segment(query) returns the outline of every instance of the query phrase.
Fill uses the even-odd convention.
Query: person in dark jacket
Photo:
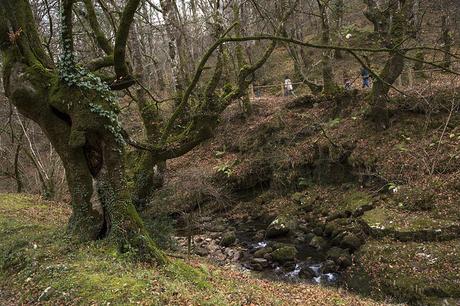
[[[369,70],[365,67],[364,66],[361,70],[362,84],[362,88],[369,88],[370,86],[369,82],[370,78]]]

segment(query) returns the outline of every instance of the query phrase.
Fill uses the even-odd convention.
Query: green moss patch
[[[436,219],[431,217],[425,213],[406,213],[399,210],[391,209],[383,207],[379,207],[364,213],[363,220],[372,228],[387,230],[392,230],[404,232],[427,230],[432,230],[434,231],[456,225],[458,223],[444,219]]]
[[[362,206],[370,204],[373,202],[371,195],[363,191],[352,190],[344,194],[343,202],[341,207],[345,210],[348,210],[353,211]]]

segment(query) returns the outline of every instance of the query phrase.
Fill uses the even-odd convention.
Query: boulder
[[[233,262],[236,262],[240,260],[242,258],[243,254],[243,252],[238,250],[236,251],[235,251],[232,257],[232,258],[229,259]]]
[[[294,244],[299,245],[301,244],[305,244],[306,243],[305,236],[303,235],[296,235],[295,239],[294,240]]]
[[[232,232],[228,232],[224,233],[220,241],[220,245],[226,247],[233,245],[236,241],[236,237],[235,232],[231,231]]]
[[[263,258],[269,260],[267,261],[272,261],[273,259],[273,257],[271,253],[266,253],[263,257]]]
[[[311,279],[317,276],[316,275],[315,271],[312,268],[305,264],[306,265],[302,265],[299,274],[299,278],[304,279]]]
[[[261,258],[253,258],[251,261],[251,265],[254,266],[259,266],[263,268],[265,268],[269,266],[269,264],[268,260]]]
[[[352,250],[350,251],[354,251],[358,249],[362,244],[362,242],[355,234],[351,233],[347,233],[342,239],[340,244],[342,248],[346,248]]]
[[[259,241],[263,240],[265,235],[265,231],[263,230],[259,230],[261,231],[257,231],[254,235],[253,238],[255,241]]]
[[[283,268],[288,271],[291,271],[295,270],[296,266],[296,265],[295,261],[288,261],[283,264]]]
[[[338,270],[336,265],[334,261],[330,260],[326,260],[323,264],[321,268],[321,272],[324,274],[329,273],[333,273],[337,271]]]
[[[338,265],[340,269],[345,269],[353,264],[352,259],[350,254],[343,254],[337,259],[336,264]]]
[[[332,245],[339,246],[341,246],[342,239],[347,235],[347,232],[345,231],[339,231],[338,234],[333,237],[331,241]]]
[[[288,235],[291,231],[295,229],[296,222],[295,221],[292,217],[283,215],[285,216],[278,216],[275,220],[271,222],[266,231],[266,236],[267,238],[271,238],[283,236]]]
[[[195,247],[195,251],[194,249],[195,254],[199,255],[200,256],[204,257],[208,255],[209,255],[209,251],[206,248],[202,247]]]
[[[339,257],[345,254],[349,254],[347,250],[337,247],[331,247],[327,252],[326,258],[329,259],[334,260],[332,261],[337,261]]]
[[[327,245],[327,243],[325,239],[319,236],[314,236],[308,245],[314,248],[319,251],[321,251],[325,249]]]
[[[324,231],[323,232],[323,228],[322,226],[318,226],[313,229],[313,233],[318,236],[322,236]]]
[[[277,249],[271,253],[273,260],[278,262],[283,263],[290,261],[294,261],[296,257],[297,253],[297,249],[293,246],[284,246],[282,247]]]
[[[328,237],[332,237],[338,233],[339,229],[339,227],[337,223],[335,222],[328,222],[325,226],[324,230],[324,234]]]
[[[315,236],[315,234],[314,234],[310,232],[309,234],[308,232],[305,236],[305,242],[309,244]]]
[[[252,264],[248,267],[251,269],[255,271],[262,271],[263,269],[263,267],[259,264]]]
[[[341,269],[345,269],[349,266],[351,266],[352,262],[351,256],[347,250],[337,247],[333,247],[327,251],[327,259],[329,259],[335,262],[337,266]]]
[[[262,248],[258,250],[254,253],[254,257],[259,258],[264,258],[265,254],[271,253],[273,250],[273,248],[269,247],[266,247]]]

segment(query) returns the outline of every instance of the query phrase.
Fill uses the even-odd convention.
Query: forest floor
[[[190,261],[176,260],[162,269],[143,264],[131,262],[103,243],[74,244],[65,237],[65,225],[70,212],[67,206],[59,203],[42,201],[39,197],[11,194],[0,194],[0,305],[7,305],[380,305],[372,300],[360,298],[343,290],[325,288],[304,284],[291,284],[257,279],[246,273],[238,272],[228,267],[218,267],[211,264],[206,260],[192,257]]]

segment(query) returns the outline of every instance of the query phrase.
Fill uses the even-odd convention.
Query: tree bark
[[[405,62],[404,59],[404,51],[401,50],[401,46],[406,39],[406,35],[410,34],[414,26],[413,21],[411,17],[414,6],[413,0],[409,0],[402,2],[389,2],[387,8],[380,9],[375,0],[363,0],[367,5],[367,9],[364,13],[367,18],[373,23],[382,40],[382,44],[386,47],[394,50],[389,57],[378,77],[376,76],[371,94],[369,116],[379,130],[388,128],[389,124],[389,116],[387,107],[388,93],[392,85],[403,71]]]
[[[334,51],[328,50],[324,50],[322,57],[322,72],[324,85],[323,86],[323,93],[328,94],[332,94],[336,92],[337,86],[334,80],[334,76],[333,69],[331,63],[331,59]],[[329,21],[327,13],[327,7],[326,3],[322,0],[317,0],[321,18],[321,42],[326,45],[330,45],[330,28]]]
[[[178,37],[178,32],[176,28],[179,22],[174,9],[175,4],[174,0],[161,0],[160,3],[162,10],[164,20],[165,24],[166,33],[168,37],[168,47],[169,55],[171,63],[171,72],[174,94],[178,94],[182,92],[185,86],[184,81],[182,77],[182,68],[180,62],[180,55]]]
[[[444,52],[442,65],[443,67],[448,69],[451,67],[452,63],[451,55],[452,35],[450,30],[449,19],[448,15],[444,14],[441,18],[441,24],[442,36],[441,34],[442,46],[443,52]]]
[[[15,105],[21,114],[37,123],[47,136],[63,162],[71,195],[73,212],[68,225],[69,233],[80,240],[92,240],[100,238],[107,238],[118,246],[121,251],[132,251],[139,259],[155,261],[160,264],[168,262],[148,234],[131,200],[126,181],[124,162],[123,138],[120,134],[120,128],[116,115],[116,106],[110,98],[110,90],[95,76],[81,70],[75,75],[77,67],[73,66],[72,43],[65,40],[64,64],[58,72],[44,51],[34,23],[30,6],[27,0],[5,0],[0,3],[0,47],[3,53],[3,77],[6,94],[10,102]],[[68,15],[63,21],[67,26],[63,32],[63,38],[71,39],[72,35],[71,22]],[[10,31],[20,33],[21,29],[27,31],[27,35],[19,35],[17,41],[11,42],[9,35]],[[64,1],[65,12],[71,13],[71,0]],[[96,186],[99,202],[95,202],[93,182]],[[88,76],[80,83],[81,73]]]
[[[372,90],[370,104],[371,108],[369,114],[371,119],[376,125],[377,129],[384,129],[388,128],[389,120],[389,116],[387,107],[388,93],[391,84],[393,84],[402,72],[404,68],[404,57],[399,53],[394,53],[386,63],[380,75],[381,80],[375,80]]]
[[[163,185],[165,168],[166,168],[166,161],[157,159],[151,152],[145,151],[140,153],[140,160],[136,166],[134,178],[133,202],[138,209],[143,209],[151,199],[155,190],[159,188]],[[136,101],[145,130],[145,137],[148,143],[156,143],[161,135],[159,133],[161,120],[155,105],[150,102],[147,97],[147,93],[144,88],[139,87],[136,92]],[[136,33],[132,33],[133,41],[132,45],[133,55],[133,62],[135,74],[138,76],[138,81],[143,85],[146,78],[142,59],[141,44],[141,39],[140,30]]]
[[[242,29],[241,25],[242,23],[240,11],[241,11],[241,5],[240,1],[234,1],[233,8],[233,16],[236,23],[235,28],[235,37],[242,37]],[[239,42],[235,48],[238,70],[244,69],[247,64],[247,62],[244,55],[243,48]],[[250,99],[249,91],[247,88],[241,98],[242,107],[244,115],[250,115],[252,111],[252,107]]]

